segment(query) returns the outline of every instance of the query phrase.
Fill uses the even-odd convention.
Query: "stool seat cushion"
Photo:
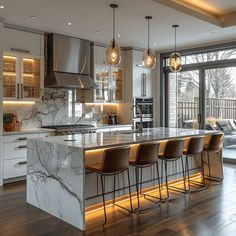
[[[102,164],[100,163],[95,163],[93,164],[87,164],[85,167],[86,169],[97,173],[100,173],[102,168]]]

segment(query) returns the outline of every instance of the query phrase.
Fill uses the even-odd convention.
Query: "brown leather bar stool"
[[[160,198],[148,194],[144,194],[143,193],[144,197],[148,196],[152,198],[161,199],[160,177],[159,173],[158,160],[158,155],[160,143],[143,143],[138,145],[135,157],[131,159],[130,158],[129,164],[135,167],[136,179],[136,188],[138,203],[138,208],[135,210],[146,210],[150,208],[140,209],[140,200],[139,195],[141,194],[142,188],[142,170],[145,168],[150,167],[154,165],[156,165],[156,169],[157,175],[159,194]],[[141,182],[139,182],[139,174],[141,168]],[[160,204],[160,201],[157,203]],[[140,189],[139,187],[140,184]]]
[[[190,137],[187,141],[187,145],[185,149],[184,148],[183,153],[186,157],[186,168],[187,174],[188,190],[190,191],[191,184],[196,185],[202,187],[199,189],[200,188],[193,190],[192,191],[200,191],[206,188],[205,179],[203,158],[203,154],[204,138],[206,137],[202,136],[199,136],[195,137]],[[189,163],[188,159],[191,157],[197,157],[195,156],[200,155],[201,157],[201,173],[203,182],[196,181],[192,180],[190,180]]]
[[[171,140],[167,140],[166,142],[162,153],[159,153],[159,159],[161,159],[162,163],[162,184],[163,182],[163,163],[165,166],[165,183],[167,191],[167,197],[164,199],[167,200],[174,200],[177,198],[173,199],[169,199],[169,189],[176,191],[180,193],[186,193],[185,173],[184,168],[183,158],[182,154],[184,145],[184,139],[173,139]],[[176,160],[181,159],[182,167],[183,180],[184,184],[184,189],[179,188],[174,186],[169,186],[168,181],[168,176],[167,163],[169,162],[178,161]]]
[[[205,178],[218,182],[222,182],[223,180],[223,178],[212,177],[211,174],[210,156],[210,153],[218,153],[222,148],[223,144],[224,134],[222,133],[213,133],[210,138],[209,142],[205,145],[203,150],[207,153],[208,164],[207,162],[208,168],[208,173],[209,175]],[[223,177],[223,169],[221,165],[221,171]]]
[[[118,147],[120,148],[115,148],[105,149],[103,155],[101,163],[91,164],[86,165],[86,169],[87,169],[98,174],[100,174],[101,179],[102,193],[103,200],[104,216],[104,221],[103,225],[105,225],[107,221],[106,213],[105,198],[105,177],[108,176],[114,176],[114,189],[113,193],[114,193],[113,197],[114,205],[119,207],[130,212],[133,212],[132,206],[131,191],[130,183],[129,166],[129,159],[130,147]],[[129,190],[130,204],[130,210],[123,207],[115,203],[115,191],[116,193],[115,184],[115,176],[125,171],[127,171],[128,183]]]

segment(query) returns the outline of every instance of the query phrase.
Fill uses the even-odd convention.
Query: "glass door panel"
[[[16,98],[16,84],[17,74],[16,70],[17,66],[17,57],[5,55],[3,57],[3,96],[6,98]]]
[[[236,67],[228,67],[224,68],[205,69],[205,123],[206,129],[217,129],[223,131],[225,135],[223,145],[224,143],[223,154],[224,157],[236,159],[236,119]]]
[[[168,100],[169,104],[168,109],[169,109],[168,114],[169,115],[168,119],[168,123],[169,127],[182,128],[191,128],[198,129],[200,121],[199,104],[199,70],[193,70],[189,71],[185,71],[177,73],[168,73],[168,85],[169,89]]]
[[[108,101],[110,100],[110,96],[109,89],[110,91],[109,74],[109,67],[106,65],[97,65],[95,69],[95,82],[98,86],[98,88],[96,90],[96,101]]]
[[[40,71],[41,73],[40,63],[40,59],[27,58],[23,58],[23,84],[21,90],[22,95],[23,97],[21,98],[40,98],[40,84],[41,76]]]
[[[114,68],[112,69],[111,78],[111,89],[113,92],[112,96],[112,100],[118,101],[122,101],[123,99],[123,70],[120,68]]]

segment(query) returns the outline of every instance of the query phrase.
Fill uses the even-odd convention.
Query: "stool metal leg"
[[[181,156],[182,170],[183,175],[184,187],[184,192],[186,193],[187,192],[186,187],[185,176],[184,167],[183,156]]]
[[[106,212],[105,199],[105,189],[103,181],[103,175],[101,175],[101,179],[102,191],[103,202],[104,214],[104,221],[103,225],[105,225],[107,222]],[[105,179],[105,176],[104,177]]]
[[[159,191],[160,201],[162,201],[161,189],[160,178],[159,170],[158,159],[156,162],[157,175],[158,179],[158,183]]]
[[[167,200],[169,197],[169,189],[168,182],[167,169],[167,162],[168,161],[164,160],[165,170],[165,183],[167,191]]]
[[[113,197],[113,203],[115,206],[115,199],[116,185],[116,176],[114,173],[114,177],[113,181],[114,179],[113,186],[114,190]]]
[[[136,176],[136,190],[137,194],[138,206],[138,210],[140,208],[139,193],[139,170],[136,166],[135,168]]]
[[[130,183],[130,179],[129,168],[127,170],[128,181],[129,191],[130,202],[130,206],[131,212],[133,212],[132,199],[131,187]]]
[[[186,166],[188,178],[188,188],[190,192],[190,177],[189,168],[188,157],[186,154]]]

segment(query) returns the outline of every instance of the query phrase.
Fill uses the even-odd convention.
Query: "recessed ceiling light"
[[[94,33],[96,34],[101,33],[97,30],[95,30]]]
[[[37,17],[35,16],[30,16],[31,19],[35,19]]]
[[[0,8],[3,9],[6,7],[2,5],[1,4]]]
[[[117,34],[117,37],[121,37],[121,34]]]
[[[68,22],[68,25],[71,26],[73,24],[70,22]]]

